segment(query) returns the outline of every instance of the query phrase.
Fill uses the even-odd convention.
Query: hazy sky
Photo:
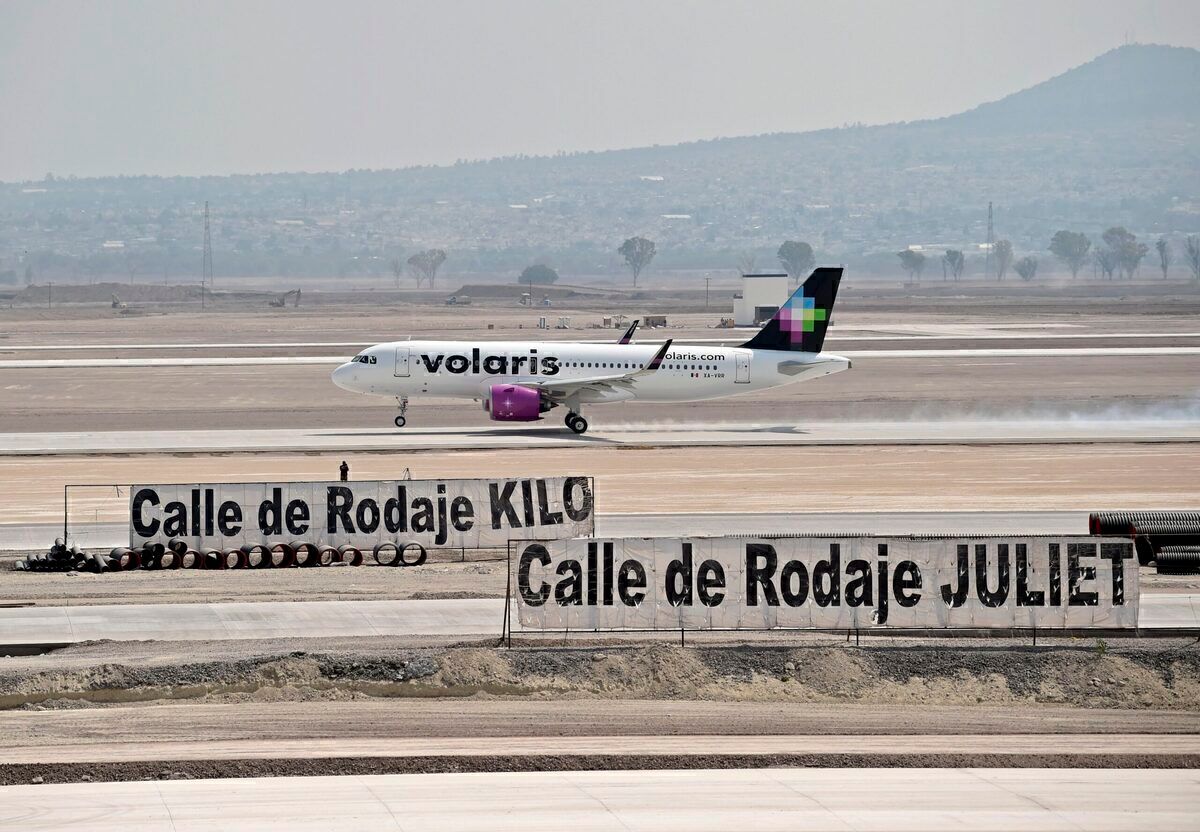
[[[949,114],[1024,88],[1130,40],[1200,47],[1200,1],[1042,0],[891,2],[570,2],[441,0],[437,2],[253,2],[72,2],[0,0],[0,181],[56,175],[189,174],[396,167],[511,154],[625,147],[765,132],[806,130],[857,121],[875,123]]]

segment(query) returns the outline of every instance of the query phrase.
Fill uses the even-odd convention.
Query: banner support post
[[[511,649],[511,549],[512,540],[509,540],[506,545],[506,592],[502,626],[501,643],[506,645],[508,649]],[[465,547],[464,549],[464,560],[465,558]]]

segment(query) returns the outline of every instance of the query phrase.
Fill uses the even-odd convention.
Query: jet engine
[[[534,421],[541,418],[541,414],[551,409],[554,405],[543,397],[538,390],[518,385],[504,384],[490,385],[487,397],[483,401],[484,410],[490,414],[492,421]]]

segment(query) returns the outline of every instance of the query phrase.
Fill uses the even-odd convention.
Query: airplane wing
[[[624,389],[634,389],[637,378],[654,373],[658,370],[672,343],[672,339],[668,339],[644,368],[640,368],[622,374],[558,380],[549,379],[543,380],[521,380],[518,384],[540,390],[552,399],[560,401],[587,389],[603,390]]]
[[[621,338],[619,339],[618,344],[624,345],[631,343],[635,332],[639,325],[641,319],[635,319]]]

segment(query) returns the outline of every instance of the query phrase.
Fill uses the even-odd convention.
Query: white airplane
[[[334,383],[347,391],[397,398],[401,411],[394,424],[404,428],[409,397],[422,395],[476,400],[495,421],[532,423],[557,406],[566,408],[565,425],[578,435],[588,429],[582,405],[621,401],[688,402],[738,395],[833,374],[851,368],[849,359],[821,351],[843,269],[819,267],[752,339],[738,347],[676,345],[671,339],[660,346],[630,344],[636,321],[617,344],[554,342],[397,341],[374,345],[337,368],[331,376]]]

